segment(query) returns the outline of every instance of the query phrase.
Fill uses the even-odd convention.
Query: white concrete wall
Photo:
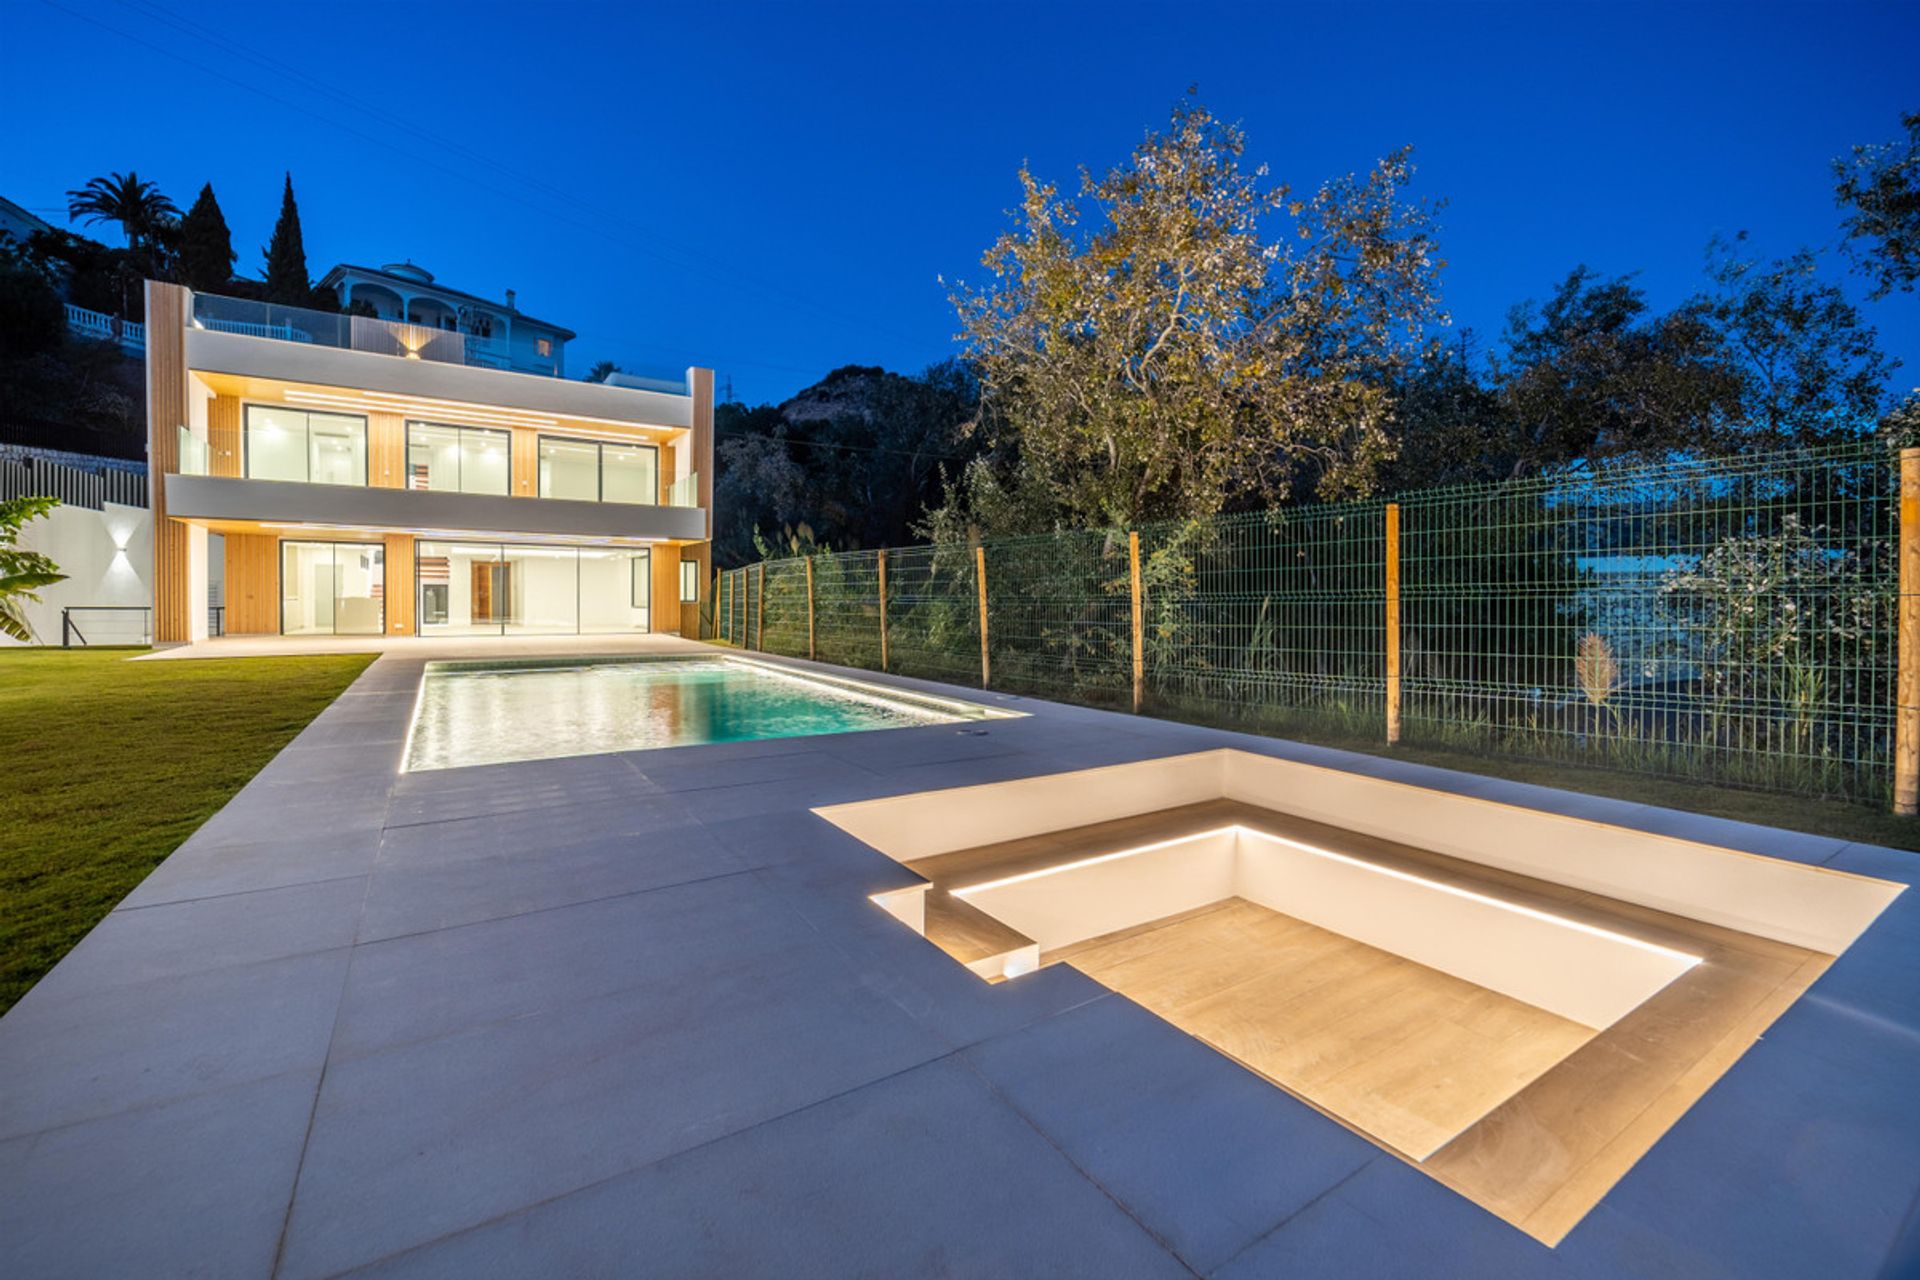
[[[26,605],[26,614],[40,644],[60,644],[62,606],[151,606],[152,514],[143,508],[109,504],[104,511],[75,506],[62,506],[25,526],[19,545],[51,557],[68,579],[40,591],[40,602]],[[146,620],[131,614],[116,618],[106,614],[79,620],[90,639],[137,642]],[[18,643],[1,637],[0,645]]]

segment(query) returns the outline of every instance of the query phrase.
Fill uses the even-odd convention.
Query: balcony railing
[[[699,503],[698,472],[689,472],[687,475],[669,485],[665,505],[676,507],[696,507]]]
[[[178,474],[193,476],[204,476],[210,474],[208,445],[206,440],[193,434],[184,424],[177,427],[178,433]]]
[[[81,336],[98,340],[116,341],[128,351],[145,351],[144,325],[138,322],[126,321],[114,316],[67,304],[66,310],[69,329]]]

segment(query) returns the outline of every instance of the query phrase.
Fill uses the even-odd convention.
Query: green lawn
[[[14,1002],[157,864],[231,797],[374,659],[369,655],[132,662],[127,650],[0,649],[0,898],[0,1012]]]

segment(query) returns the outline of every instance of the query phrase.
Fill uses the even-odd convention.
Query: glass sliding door
[[[543,436],[539,437],[539,497],[649,505],[660,504],[658,447]]]
[[[650,631],[651,555],[647,548],[435,542],[416,543],[417,618],[421,635],[512,634],[618,634]]]
[[[510,434],[504,430],[443,425],[416,421],[407,423],[408,488],[419,490],[504,495],[510,492]]]
[[[497,544],[416,542],[416,569],[418,630],[424,635],[502,634],[513,590]]]
[[[288,635],[379,635],[384,633],[384,546],[375,544],[283,541],[281,545],[281,631]]]
[[[501,550],[510,590],[510,606],[505,621],[505,634],[525,635],[544,634],[577,634],[580,630],[579,549],[569,546],[505,546]]]
[[[246,405],[245,409],[244,472],[247,478],[364,487],[368,484],[366,420],[358,416],[317,412],[264,405]]]
[[[600,500],[598,447],[595,443],[541,437],[538,444],[538,495],[543,498],[594,501]]]
[[[581,548],[580,573],[580,614],[581,632],[602,634],[650,631],[651,555],[647,549],[611,548]]]
[[[650,446],[631,446],[606,444],[602,446],[602,501],[653,505],[659,502],[657,450]]]

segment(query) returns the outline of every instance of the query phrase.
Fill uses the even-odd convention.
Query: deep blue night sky
[[[842,363],[875,363],[908,371],[955,352],[942,277],[970,276],[1015,195],[1019,162],[1068,183],[1077,165],[1115,163],[1192,82],[1214,111],[1245,125],[1252,155],[1300,188],[1413,142],[1422,194],[1444,197],[1445,294],[1456,321],[1492,338],[1513,301],[1542,294],[1575,263],[1638,273],[1658,306],[1695,291],[1708,237],[1746,229],[1767,255],[1838,241],[1828,161],[1856,142],[1891,140],[1902,109],[1920,109],[1920,6],[1382,6],[772,5],[217,4],[162,0],[0,0],[0,93],[9,122],[0,193],[60,222],[65,190],[108,170],[138,169],[186,207],[203,181],[214,182],[246,271],[257,274],[286,168],[295,176],[310,268],[413,258],[451,285],[494,296],[513,286],[525,311],[579,330],[568,363],[575,375],[603,356],[643,370],[712,364],[746,400],[778,399]],[[1868,308],[1908,387],[1920,383],[1920,296],[1905,294]]]

